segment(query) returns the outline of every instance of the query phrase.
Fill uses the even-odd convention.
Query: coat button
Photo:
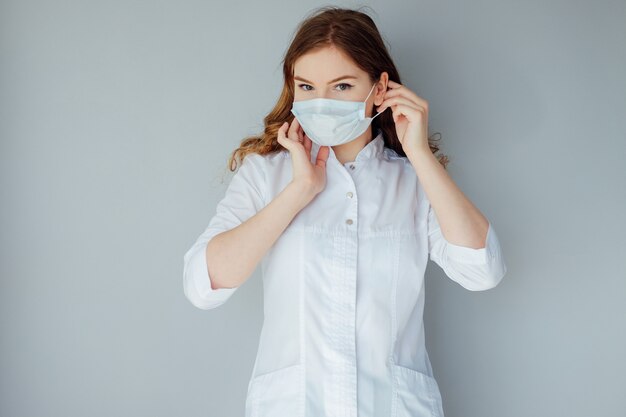
[[[348,167],[350,167],[350,169],[354,170],[355,168],[356,167],[352,164]]]
[[[347,192],[347,194],[346,194],[348,198],[352,198],[353,197],[353,193],[351,192]]]
[[[349,225],[353,224],[353,220],[352,219],[348,219],[347,218],[346,223]]]

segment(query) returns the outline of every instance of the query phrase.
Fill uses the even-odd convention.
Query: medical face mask
[[[375,83],[364,101],[350,101],[322,98],[318,98],[294,102],[291,111],[297,119],[307,136],[314,142],[322,146],[333,146],[343,144],[355,139],[366,130],[374,118],[383,112],[378,113],[372,117],[365,117],[366,103],[376,84]]]

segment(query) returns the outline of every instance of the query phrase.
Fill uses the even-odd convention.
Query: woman
[[[284,87],[280,99],[266,119],[264,135],[245,139],[234,153],[243,159],[207,228],[184,256],[184,291],[190,302],[202,309],[214,308],[226,302],[261,263],[264,295],[264,320],[256,359],[248,387],[245,416],[272,417],[336,416],[371,417],[443,416],[442,400],[425,347],[423,322],[424,274],[429,256],[453,280],[471,291],[487,290],[497,285],[507,271],[493,226],[456,186],[446,171],[444,159],[435,157],[436,146],[427,139],[428,102],[403,85],[372,18],[358,11],[326,6],[301,23],[284,59]]]

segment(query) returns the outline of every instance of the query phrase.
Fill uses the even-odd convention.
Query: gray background
[[[280,61],[297,23],[313,8],[327,3],[312,2],[102,1],[14,1],[0,2],[0,182],[2,203],[0,321],[0,416],[242,416],[247,385],[256,352],[262,317],[262,281],[258,270],[223,307],[207,311],[196,309],[184,298],[182,287],[182,257],[209,221],[229,179],[225,159],[244,136],[259,131],[282,86]],[[432,261],[427,272],[426,328],[429,354],[443,394],[446,417],[626,416],[626,302],[625,210],[626,1],[405,1],[338,3],[347,6],[370,5],[406,85],[431,103],[430,130],[442,132],[443,151],[451,157],[450,174],[497,229],[509,270],[501,285],[487,292],[469,292],[450,280]]]

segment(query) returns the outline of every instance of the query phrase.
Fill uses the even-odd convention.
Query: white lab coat
[[[423,320],[424,296],[424,274],[429,257],[443,269],[447,276],[468,290],[477,291],[490,289],[497,285],[506,273],[506,267],[495,231],[490,222],[485,248],[476,249],[455,245],[445,240],[433,211],[410,161],[384,145],[382,130],[378,130],[374,139],[363,148],[352,162],[340,164],[331,148],[327,164],[326,188],[301,210],[267,253],[261,263],[264,303],[264,319],[256,358],[247,391],[245,417],[443,417],[442,399],[425,347]],[[184,293],[191,303],[201,309],[215,308],[227,301],[238,288],[211,289],[205,254],[206,243],[218,233],[234,228],[268,204],[292,180],[292,164],[288,150],[272,155],[249,154],[234,175],[207,228],[184,256]],[[319,146],[313,142],[311,161],[315,160]]]

